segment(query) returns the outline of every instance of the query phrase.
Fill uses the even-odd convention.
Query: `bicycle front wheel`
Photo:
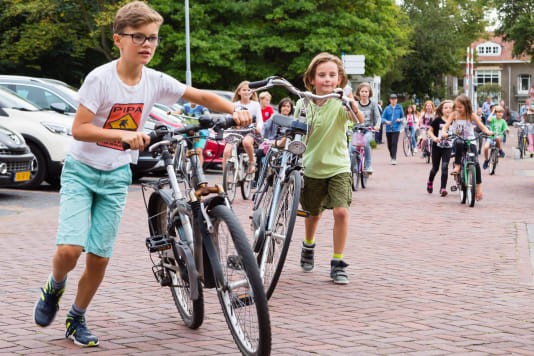
[[[493,149],[492,148],[491,153],[489,160],[489,171],[490,175],[491,175],[495,174],[495,170],[498,163],[498,149]]]
[[[287,180],[282,187],[278,202],[273,202],[278,205],[275,209],[275,216],[271,217],[273,223],[271,227],[270,235],[262,249],[262,261],[260,268],[264,269],[263,278],[263,282],[266,292],[267,300],[271,297],[280,277],[289,248],[296,220],[302,184],[302,178],[299,171],[292,171]]]
[[[410,145],[411,145],[410,138],[411,137],[407,136],[406,131],[405,134],[403,136],[403,152],[407,158],[410,153],[411,148]]]
[[[466,186],[467,194],[467,204],[471,207],[475,206],[476,184],[476,172],[475,167],[473,164],[469,164],[467,168]]]
[[[241,193],[244,200],[249,200],[252,194],[252,187],[255,173],[246,173],[244,179],[241,184]]]
[[[459,183],[460,189],[460,200],[461,204],[465,204],[466,203],[467,195],[467,188],[465,170],[462,164],[462,167],[458,177],[460,184]]]
[[[351,184],[352,188],[352,191],[357,191],[358,189],[358,169],[359,161],[357,157],[356,153],[353,153],[351,157],[351,168],[352,180]]]
[[[227,195],[229,201],[232,202],[235,198],[237,190],[236,167],[234,162],[228,162],[226,163],[223,174],[223,188]]]
[[[156,236],[167,234],[174,237],[173,245],[172,249],[166,250],[161,252],[161,260],[164,271],[169,280],[169,286],[177,309],[185,325],[192,329],[196,329],[202,324],[204,317],[204,307],[203,290],[200,281],[196,279],[197,283],[198,297],[195,301],[192,298],[187,263],[192,261],[187,261],[179,255],[177,251],[176,240],[186,241],[185,232],[181,224],[179,216],[173,216],[171,226],[167,225],[168,215],[168,211],[167,204],[159,197],[154,199],[154,204],[151,206],[156,209],[149,214],[154,217],[152,227]]]
[[[246,236],[239,222],[231,210],[223,205],[217,205],[209,212],[214,227],[213,240],[218,252],[219,261],[211,261],[211,263],[219,263],[223,273],[223,280],[217,280],[217,293],[227,324],[238,347],[244,355],[269,355],[271,350],[271,331],[267,300],[255,259]]]

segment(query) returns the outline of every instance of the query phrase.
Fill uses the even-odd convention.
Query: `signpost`
[[[348,55],[342,54],[342,60],[345,70],[346,74],[348,75],[365,74],[365,55]]]

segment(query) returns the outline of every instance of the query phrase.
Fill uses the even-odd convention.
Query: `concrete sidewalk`
[[[334,285],[329,279],[329,263],[332,250],[332,217],[330,211],[324,214],[317,240],[317,264],[313,273],[302,273],[298,262],[304,222],[299,218],[287,261],[277,289],[269,302],[273,337],[273,355],[442,355],[457,354],[534,355],[534,298],[532,257],[534,213],[534,159],[514,160],[511,145],[515,140],[509,137],[506,158],[501,160],[494,177],[483,171],[484,199],[471,208],[459,203],[458,192],[443,198],[438,195],[439,176],[435,179],[433,195],[426,192],[426,182],[430,166],[418,157],[404,157],[400,146],[396,166],[390,166],[385,143],[373,151],[374,173],[366,189],[354,193],[346,256],[351,283],[345,286]],[[0,271],[2,278],[0,305],[0,354],[20,354],[179,355],[234,355],[238,352],[226,325],[214,290],[206,290],[206,318],[199,330],[190,330],[183,325],[168,290],[158,286],[151,272],[151,263],[143,241],[148,233],[140,186],[133,185],[120,229],[120,233],[107,275],[87,314],[88,325],[101,339],[101,347],[82,350],[64,338],[64,319],[83,267],[83,259],[69,277],[68,286],[56,321],[47,328],[39,328],[32,321],[32,310],[41,286],[49,274],[57,223],[58,192],[40,191],[31,193],[45,203],[28,205],[27,198],[16,191],[0,190]],[[251,202],[240,200],[239,195],[233,206],[248,234]]]

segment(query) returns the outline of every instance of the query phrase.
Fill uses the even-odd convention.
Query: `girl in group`
[[[422,112],[419,118],[419,123],[418,125],[419,133],[418,147],[423,153],[424,149],[424,142],[427,137],[427,131],[434,117],[435,106],[431,100],[427,100],[424,104]]]
[[[474,129],[476,124],[482,132],[489,136],[494,134],[482,123],[480,118],[473,113],[470,99],[464,93],[456,98],[454,102],[453,111],[449,116],[445,124],[442,129],[442,136],[445,140],[448,136],[448,131],[450,126],[452,133],[453,133],[466,139],[475,139],[475,134]],[[461,167],[461,158],[464,152],[464,143],[457,139],[454,144],[455,150],[455,157],[453,175],[459,174]],[[477,161],[476,168],[476,200],[480,200],[483,198],[481,174],[480,166]],[[471,143],[469,150],[475,153],[477,152],[476,144]]]
[[[240,83],[235,91],[232,101],[240,107],[246,107],[253,119],[255,130],[244,138],[241,143],[248,156],[249,161],[248,169],[248,173],[254,173],[256,169],[256,162],[254,154],[254,145],[255,141],[259,143],[261,140],[261,136],[263,125],[262,114],[260,105],[257,99],[256,93],[251,91],[249,87],[249,81],[244,81]],[[232,144],[226,144],[223,155],[223,171],[227,161],[232,155]]]
[[[373,91],[369,83],[364,82],[359,85],[356,90],[356,97],[358,101],[359,110],[364,114],[364,125],[371,127],[376,131],[380,130],[381,121],[381,117],[377,102],[370,101],[373,95]],[[373,171],[371,159],[371,150],[370,141],[374,138],[374,134],[372,131],[368,131],[365,135],[365,156],[364,169],[370,175]]]
[[[308,114],[307,119],[310,128],[307,138],[307,148],[303,156],[304,170],[304,184],[301,197],[302,209],[309,211],[309,216],[305,220],[305,237],[301,254],[301,266],[304,272],[311,272],[314,267],[314,258],[315,236],[322,213],[325,208],[333,209],[334,224],[333,231],[333,253],[331,263],[330,278],[337,284],[347,284],[349,281],[345,268],[349,265],[342,260],[348,232],[349,214],[349,207],[352,199],[350,164],[346,136],[347,122],[351,120],[362,123],[364,118],[355,101],[351,101],[352,112],[348,111],[338,99],[311,101],[306,109]],[[328,53],[320,53],[311,61],[303,77],[305,88],[317,95],[324,95],[332,93],[336,88],[345,87],[347,79],[342,62],[339,57]],[[295,112],[299,112],[304,103],[300,99],[296,105]]]
[[[417,116],[413,105],[408,105],[405,111],[405,118],[406,126],[408,129],[410,133],[410,139],[411,143],[414,148],[414,152],[417,152],[416,141],[415,129],[417,124]]]
[[[444,100],[439,105],[436,110],[434,119],[428,131],[428,134],[432,141],[432,167],[430,171],[427,183],[427,193],[433,193],[433,181],[441,165],[441,176],[440,195],[444,198],[447,194],[448,167],[452,149],[452,145],[450,141],[442,139],[442,129],[446,122],[445,120],[451,114],[453,103],[451,100]]]

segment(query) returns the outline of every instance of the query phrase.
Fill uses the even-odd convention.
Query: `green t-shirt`
[[[307,111],[307,122],[309,126],[309,132],[306,138],[307,148],[303,155],[304,175],[308,177],[320,179],[329,178],[341,173],[350,173],[350,162],[347,144],[346,133],[348,121],[351,121],[350,115],[344,108],[339,100],[334,99],[330,99],[321,106],[318,106],[311,102]],[[298,114],[303,103],[300,99],[296,105],[295,113]]]
[[[490,124],[490,128],[493,133],[497,136],[499,136],[503,137],[505,132],[508,128],[506,121],[503,119],[499,119],[493,118]]]

